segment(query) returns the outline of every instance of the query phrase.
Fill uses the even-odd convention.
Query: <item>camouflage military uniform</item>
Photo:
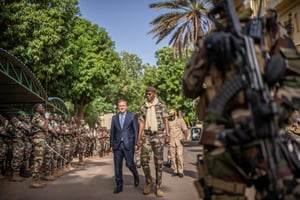
[[[67,171],[72,170],[71,163],[73,159],[74,140],[74,135],[76,131],[76,130],[71,121],[71,118],[67,117],[66,119],[65,117],[65,123],[67,131],[66,133],[65,140],[65,157],[67,161],[66,162]]]
[[[99,156],[102,157],[104,156],[104,130],[103,128],[99,128],[98,138],[99,142]]]
[[[58,137],[54,137],[52,136],[53,149],[54,149],[56,153],[54,153],[53,158],[52,169],[53,173],[51,174],[55,177],[58,177],[64,174],[62,167],[63,167],[63,159],[66,159],[63,157],[63,153],[62,153],[64,148],[63,145],[63,139],[61,127],[60,122],[60,115],[59,117],[56,113],[53,118],[54,119],[50,121],[51,125],[56,131],[58,135]]]
[[[14,131],[12,131],[12,149],[13,155],[11,164],[13,172],[12,181],[22,181],[26,180],[24,179],[19,175],[21,167],[23,164],[24,156],[25,142],[24,144],[25,138],[25,131],[29,131],[31,129],[30,128],[26,123],[22,122],[19,118],[15,117],[11,120],[12,122],[13,127],[14,125]],[[23,115],[24,118],[26,116],[23,114],[17,114],[19,115]]]
[[[52,135],[51,132],[57,133],[52,125],[53,117],[52,113],[49,117],[48,131],[46,135],[46,144],[48,148],[45,149],[44,159],[43,166],[44,171],[44,175],[43,179],[47,181],[52,181],[56,178],[53,176],[54,166],[54,156],[55,152],[53,151],[55,148],[55,140],[57,137]]]
[[[79,127],[77,139],[78,143],[77,141],[77,147],[79,160],[79,164],[83,164],[83,160],[84,156],[86,143],[85,140],[86,131],[84,125],[84,123],[82,122]]]
[[[33,137],[32,135],[33,153],[33,168],[32,175],[33,181],[30,186],[34,188],[41,188],[45,187],[45,183],[44,185],[40,180],[42,176],[42,165],[44,161],[44,157],[46,148],[46,140],[48,124],[48,119],[44,119],[46,118],[42,115],[44,112],[44,107],[40,104],[35,107],[36,112],[35,112],[31,122],[32,124],[32,131]]]
[[[31,173],[30,173],[32,165],[32,149],[31,136],[32,138],[31,132],[31,128],[30,129],[29,131],[25,131],[25,138],[24,142],[25,146],[24,151],[24,159],[23,163],[24,165],[22,169],[21,170],[21,176],[26,177],[31,177]],[[30,117],[26,116],[24,123],[28,124],[27,125],[27,126],[31,127],[31,123],[30,122]]]
[[[4,165],[8,148],[6,143],[5,141],[5,137],[8,137],[8,132],[7,134],[6,129],[8,122],[7,118],[6,120],[0,113],[0,180],[5,178],[2,173],[3,168],[4,170]]]
[[[73,169],[72,165],[71,165],[73,160],[76,149],[77,143],[76,137],[77,135],[77,126],[75,120],[75,119],[76,118],[72,117],[69,124],[70,126],[70,132],[71,134],[69,136],[71,143],[71,149],[69,159],[69,164],[70,162],[69,167],[71,169]]]
[[[134,160],[137,168],[140,168],[141,167],[141,163],[140,154],[141,152],[139,148],[136,152],[135,150]]]
[[[104,131],[103,139],[104,141],[104,155],[108,155],[109,153],[110,146],[110,142],[109,137],[110,139],[110,134],[108,130],[108,129],[105,128]]]
[[[139,123],[140,123],[139,139],[141,139],[141,154],[140,152],[141,159],[141,163],[145,177],[146,181],[146,185],[143,190],[144,194],[149,194],[153,185],[153,183],[150,168],[150,160],[153,152],[154,159],[155,171],[157,196],[163,196],[163,192],[161,191],[162,177],[163,153],[164,146],[165,140],[165,127],[167,132],[169,127],[166,128],[167,124],[167,120],[168,114],[166,105],[163,101],[159,100],[155,97],[153,103],[146,102],[141,106],[140,111]],[[149,121],[149,117],[155,117],[157,125],[157,130],[150,126],[150,123],[147,123],[147,117]],[[154,108],[155,116],[149,115],[150,109]],[[151,86],[150,91],[154,91]],[[141,123],[143,124],[143,128],[141,128]],[[146,92],[148,91],[147,87]]]
[[[199,180],[195,182],[200,198],[209,199],[246,199],[245,192],[247,187],[253,184],[257,190],[256,199],[270,199],[279,197],[275,193],[269,192],[270,186],[278,183],[283,189],[277,192],[284,192],[284,199],[296,199],[299,194],[297,190],[297,182],[293,176],[288,162],[281,153],[276,166],[278,180],[274,183],[269,183],[267,175],[270,169],[266,164],[268,159],[263,153],[262,144],[272,145],[269,138],[260,138],[254,134],[260,133],[249,133],[247,126],[251,120],[251,112],[247,106],[246,95],[241,90],[233,95],[223,108],[222,114],[216,114],[213,109],[216,101],[215,97],[223,91],[228,80],[233,80],[236,68],[234,61],[228,62],[218,63],[211,58],[213,57],[217,60],[221,54],[216,54],[209,52],[212,48],[211,43],[213,36],[221,36],[211,32],[204,40],[198,42],[195,52],[186,67],[183,82],[184,92],[187,97],[195,98],[200,96],[197,113],[200,120],[204,120],[204,131],[200,142],[204,146],[205,152],[203,160],[198,160],[198,170]],[[266,28],[264,37],[265,45],[263,49],[270,53],[271,57],[270,62],[266,63],[262,57],[262,53],[260,48],[256,46],[255,49],[259,65],[261,72],[265,72],[264,76],[268,79],[268,84],[273,84],[271,80],[276,71],[277,66],[276,63],[272,63],[271,68],[267,70],[268,65],[278,54],[272,51],[279,48],[272,45],[279,45],[281,42],[275,42],[288,38],[282,29],[272,21],[273,25],[270,29]],[[246,138],[239,137],[236,143],[223,140],[221,135],[228,130],[237,129],[243,134],[238,136],[246,136]],[[276,138],[276,145],[283,147],[284,143],[280,142],[279,138]],[[223,49],[219,43],[215,43],[215,49]],[[271,24],[269,19],[267,25]],[[229,138],[233,140],[238,138]]]

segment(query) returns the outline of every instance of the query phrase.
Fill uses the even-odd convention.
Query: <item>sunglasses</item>
[[[153,92],[146,92],[146,96],[150,96],[152,93]]]

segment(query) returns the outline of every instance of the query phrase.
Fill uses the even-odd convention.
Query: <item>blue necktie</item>
[[[124,121],[124,114],[121,114],[120,121],[121,129],[123,129]]]

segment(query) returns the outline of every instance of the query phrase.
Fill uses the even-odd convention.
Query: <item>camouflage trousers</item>
[[[73,160],[75,152],[76,152],[77,142],[75,139],[72,139],[71,142],[71,150],[69,158],[69,162],[70,164]]]
[[[8,149],[7,145],[2,137],[0,135],[0,175],[1,175],[3,167],[4,167],[4,161],[5,161]]]
[[[37,179],[41,178],[42,174],[42,168],[44,160],[45,153],[46,147],[46,137],[44,133],[40,132],[36,133],[35,133],[32,139],[33,149],[33,166],[32,177],[33,179]]]
[[[25,144],[22,138],[14,138],[12,144],[12,156],[11,167],[14,172],[19,172],[21,167],[23,163],[24,158],[24,154]]]
[[[62,167],[62,162],[63,162],[62,160],[64,159],[61,158],[62,154],[62,150],[63,146],[62,148],[63,141],[62,143],[61,139],[55,138],[52,139],[53,149],[58,153],[54,153],[53,156],[52,165],[52,169],[53,171],[57,170],[57,169]]]
[[[85,150],[85,143],[81,142],[79,142],[77,143],[78,157],[80,161],[82,161],[84,156]]]
[[[50,175],[53,169],[53,159],[54,151],[53,153],[52,149],[50,149],[54,147],[54,143],[51,140],[51,138],[47,138],[46,142],[48,143],[44,145],[48,146],[51,147],[51,148],[45,148],[44,159],[43,164],[44,172],[46,176]]]
[[[24,166],[27,168],[25,169],[30,169],[31,165],[32,153],[32,144],[29,138],[26,138],[24,144],[25,145],[24,152],[24,162],[23,160]]]
[[[141,154],[141,150],[140,149],[137,151],[135,151],[134,160],[136,165],[141,165],[141,159],[140,158]]]
[[[107,154],[108,154],[110,147],[110,143],[109,138],[105,138],[104,143],[104,153]]]
[[[142,143],[140,156],[141,160],[141,163],[145,177],[146,181],[146,185],[153,181],[152,180],[151,172],[150,167],[150,162],[152,154],[153,152],[154,163],[155,167],[156,183],[157,187],[160,187],[162,183],[162,171],[163,159],[164,139],[164,134],[160,132],[152,136],[144,134],[142,138]]]
[[[101,157],[105,155],[105,149],[104,138],[100,138],[99,141],[99,149],[98,153],[99,151],[99,156]]]
[[[64,156],[66,160],[65,163],[65,165],[69,164],[71,162],[72,158],[73,154],[72,156],[71,142],[68,138],[66,141],[65,139],[64,145],[65,143],[64,148]]]

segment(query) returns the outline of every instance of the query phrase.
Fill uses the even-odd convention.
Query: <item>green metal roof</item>
[[[57,112],[63,114],[68,114],[68,110],[66,106],[62,100],[56,97],[50,97],[49,99],[45,90],[38,79],[33,73],[33,72],[14,56],[5,50],[0,47],[0,113],[14,113],[20,110],[28,111],[32,111],[32,108],[35,104],[40,103],[46,104],[46,106],[49,110],[53,112]]]

